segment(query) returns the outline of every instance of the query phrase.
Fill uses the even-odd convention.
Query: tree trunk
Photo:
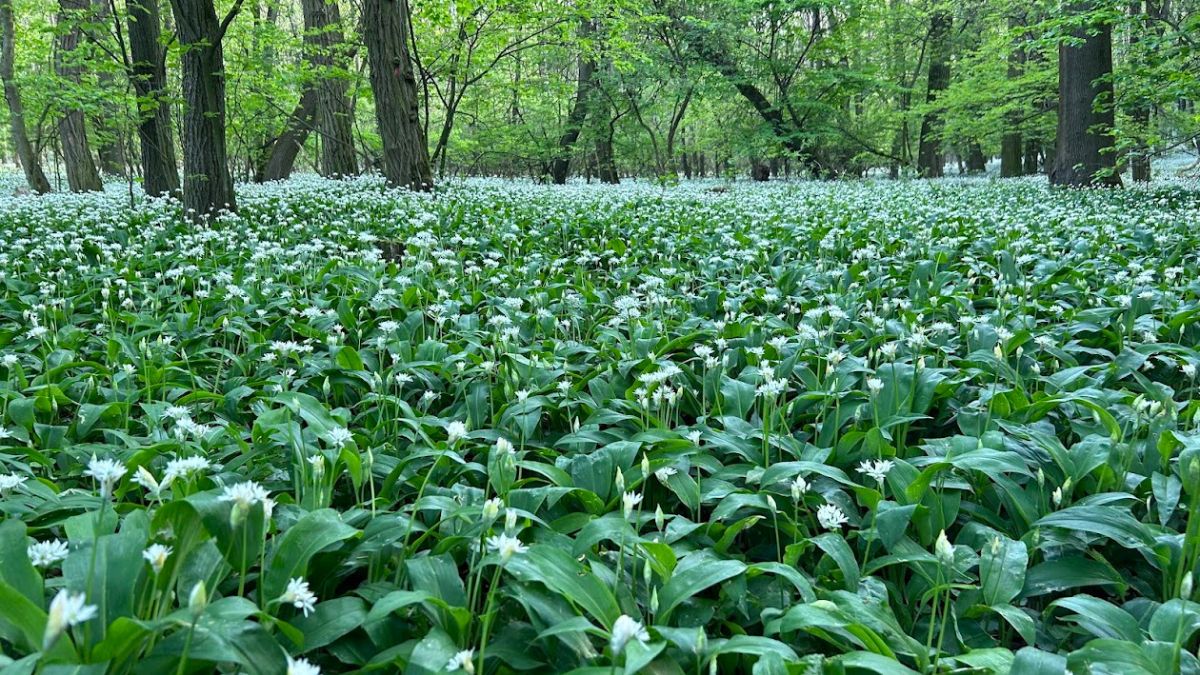
[[[1133,128],[1133,134],[1136,138],[1135,145],[1131,152],[1130,163],[1132,180],[1136,182],[1148,182],[1151,178],[1151,166],[1148,146],[1146,140],[1149,133],[1150,120],[1153,104],[1140,95],[1132,103],[1129,113]],[[1142,66],[1138,46],[1141,31],[1145,29],[1146,23],[1141,0],[1137,0],[1129,4],[1129,11],[1131,20],[1128,35],[1131,58],[1134,62],[1135,67]]]
[[[419,115],[417,85],[409,52],[409,18],[406,0],[364,0],[363,7],[364,40],[367,48],[371,83],[375,98],[375,112],[383,145],[382,168],[389,184],[417,190],[429,190],[433,185],[427,145]]]
[[[321,142],[320,169],[324,176],[349,176],[359,173],[354,149],[351,108],[347,92],[347,81],[337,70],[344,60],[344,48],[339,8],[336,0],[302,0],[305,28],[305,46],[309,53],[308,58],[317,74],[316,82],[312,85],[317,94],[317,128]]]
[[[1021,114],[1019,110],[1014,110],[1008,114],[1006,121],[1006,129],[1001,141],[1001,164],[1000,173],[1001,177],[1015,177],[1022,174],[1022,136],[1019,126]],[[1008,57],[1007,78],[1011,81],[1020,77],[1024,61],[1023,50],[1014,47]],[[1010,16],[1008,23],[1010,32],[1021,25],[1016,16]]]
[[[101,70],[96,76],[101,91],[106,97],[100,103],[100,113],[93,120],[93,124],[100,132],[97,136],[97,152],[101,171],[106,174],[124,176],[126,172],[125,141],[121,119],[121,110],[114,99],[117,88],[113,74],[106,70]],[[99,24],[107,24],[112,18],[110,6],[108,0],[91,0],[93,20]]]
[[[1111,32],[1110,23],[1080,26],[1070,35],[1082,42],[1078,46],[1064,43],[1059,46],[1059,98],[1055,162],[1049,179],[1052,185],[1079,187],[1101,185],[1120,186],[1121,180],[1115,169]],[[1089,11],[1091,3],[1077,3],[1070,8],[1077,13]]]
[[[0,79],[3,83],[4,95],[9,109],[10,129],[17,158],[21,165],[30,189],[33,193],[43,194],[51,191],[51,186],[29,141],[20,94],[14,79],[14,52],[15,34],[11,0],[0,0]]]
[[[67,106],[58,122],[58,129],[69,187],[73,192],[98,191],[103,189],[102,181],[92,156],[86,129],[86,120],[83,110],[73,106],[72,96],[67,98]],[[82,15],[89,7],[87,0],[59,0],[58,33],[56,41],[55,66],[56,74],[74,88],[78,87],[82,68],[77,62],[80,55],[73,53],[79,46],[81,35],[80,22],[85,19]]]
[[[161,42],[161,20],[158,0],[128,0],[128,28],[132,83],[137,97],[138,119],[138,131],[144,192],[150,196],[179,195],[180,182],[176,157],[170,107],[166,93],[165,50]]]
[[[950,80],[949,57],[949,36],[952,24],[952,15],[943,11],[937,11],[930,19],[929,43],[931,52],[930,64],[928,69],[926,103],[930,105],[935,104],[940,95],[949,85]],[[920,130],[917,168],[919,176],[927,178],[942,177],[944,169],[944,157],[942,153],[938,136],[941,131],[942,123],[940,113],[934,108],[924,114]]]
[[[966,170],[967,174],[981,174],[985,172],[987,159],[983,153],[980,144],[973,140],[969,145],[966,161]]]
[[[553,182],[560,185],[565,183],[568,175],[571,149],[579,136],[588,112],[588,106],[594,86],[596,63],[591,55],[581,54],[578,60],[576,96],[572,108],[568,114],[566,125],[558,143],[558,153],[551,163],[550,172]],[[580,27],[580,36],[585,40],[594,30],[594,24],[586,19]]]
[[[1030,139],[1025,142],[1025,147],[1023,157],[1023,175],[1035,175],[1039,173],[1039,156],[1041,153],[1041,147],[1037,141]]]
[[[266,143],[255,176],[256,183],[286,179],[292,171],[297,157],[317,119],[318,93],[315,87],[306,87],[297,106],[290,114],[281,133]]]
[[[181,52],[184,108],[183,129],[183,153],[184,157],[183,202],[188,218],[204,218],[221,210],[236,211],[236,199],[227,161],[225,115],[225,86],[222,42],[225,30],[241,7],[240,2],[233,7],[223,22],[218,22],[213,0],[171,0]]]

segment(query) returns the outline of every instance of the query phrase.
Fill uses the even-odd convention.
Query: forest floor
[[[126,193],[0,198],[0,645],[21,673],[42,662],[99,664],[96,672],[202,672],[220,661],[251,674],[401,668],[408,672],[730,672],[781,673],[798,663],[862,672],[1079,672],[1103,666],[1132,673],[1196,672],[1194,574],[1200,554],[1200,443],[1196,369],[1200,362],[1200,185],[1172,180],[1120,191],[1051,191],[1042,179],[546,186],[482,179],[448,183],[431,195],[388,191],[376,180],[301,179],[240,189],[241,212],[199,228],[182,222],[176,206]]]

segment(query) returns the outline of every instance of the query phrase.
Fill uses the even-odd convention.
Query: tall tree
[[[1069,7],[1073,26],[1068,39],[1059,45],[1059,97],[1055,161],[1049,178],[1052,184],[1062,186],[1120,185],[1121,181],[1115,169],[1112,64],[1112,25],[1094,10],[1094,2],[1078,2]]]
[[[223,19],[218,21],[213,0],[170,0],[181,50],[184,109],[183,134],[184,175],[183,180],[183,203],[189,218],[204,218],[220,210],[236,211],[236,201],[232,179],[227,162],[226,128],[225,76],[222,43],[229,26],[240,10],[243,0],[237,0]]]
[[[1019,110],[1013,110],[1006,115],[1005,128],[1001,143],[1001,164],[1000,171],[1002,177],[1014,177],[1022,174],[1022,149],[1023,141],[1021,132],[1019,127],[1021,114]],[[1006,77],[1011,81],[1016,79],[1020,76],[1024,58],[1024,50],[1018,46],[1014,44],[1007,58],[1007,68]],[[1009,32],[1015,34],[1020,27],[1019,19],[1015,14],[1009,16],[1008,21]]]
[[[51,186],[41,167],[38,155],[30,142],[25,121],[24,110],[20,93],[14,78],[14,56],[15,34],[12,10],[12,0],[0,0],[0,78],[3,84],[4,95],[9,109],[10,128],[17,158],[21,165],[30,189],[37,194],[50,193]]]
[[[58,130],[69,187],[74,192],[97,191],[104,187],[93,157],[88,138],[84,112],[73,99],[77,97],[77,91],[82,70],[76,50],[79,46],[81,38],[80,22],[84,19],[83,15],[90,7],[88,0],[59,0],[58,33],[56,42],[55,67],[58,76],[70,84],[72,96],[67,97],[66,107],[58,121]]]
[[[946,8],[939,7],[931,14],[928,41],[930,56],[926,92],[926,104],[931,107],[923,115],[919,138],[917,164],[918,176],[931,178],[943,176],[945,158],[942,152],[939,136],[942,124],[941,114],[937,108],[939,95],[950,85],[950,33],[952,25],[952,16]]]
[[[409,49],[411,33],[410,15],[406,0],[364,0],[363,7],[364,40],[367,48],[370,78],[375,99],[375,112],[383,146],[382,167],[384,176],[391,185],[420,190],[430,189],[433,183],[426,139],[419,115],[417,85]]]
[[[165,48],[161,42],[161,20],[158,0],[128,0],[128,32],[131,63],[130,75],[137,98],[139,147],[144,191],[150,195],[178,195],[180,186],[170,108],[166,95]]]
[[[579,30],[581,49],[577,62],[576,92],[572,107],[568,114],[565,127],[559,137],[557,154],[551,162],[549,171],[552,181],[556,184],[564,184],[568,178],[571,151],[582,130],[588,114],[589,105],[593,97],[597,65],[595,58],[586,43],[595,31],[595,24],[591,19],[583,18]]]
[[[337,71],[345,55],[339,8],[336,0],[301,0],[306,34],[304,39],[309,61],[315,70],[316,82],[312,85],[316,92],[316,125],[320,139],[320,172],[327,176],[347,176],[357,174],[358,170],[353,141],[351,104],[347,96],[348,81]]]
[[[297,156],[303,147],[310,132],[316,124],[318,103],[318,92],[314,86],[306,86],[296,107],[289,115],[281,132],[265,144],[255,175],[255,182],[273,181],[286,179],[292,172]]]

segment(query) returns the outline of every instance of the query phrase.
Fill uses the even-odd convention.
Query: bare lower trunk
[[[92,156],[87,134],[85,117],[82,109],[67,107],[57,123],[69,188],[74,192],[97,191],[104,187]],[[58,76],[74,86],[78,86],[82,67],[77,62],[79,55],[74,53],[80,43],[81,31],[79,24],[86,19],[82,14],[90,8],[87,0],[59,0],[59,34],[56,41],[55,68]]]
[[[0,79],[3,83],[4,94],[9,110],[10,127],[15,151],[31,191],[40,194],[50,192],[51,186],[41,167],[39,160],[29,140],[25,123],[24,112],[19,91],[14,80],[14,45],[15,39],[11,0],[0,0]]]
[[[1049,179],[1053,185],[1078,187],[1098,185],[1120,185],[1120,179],[1115,170],[1111,30],[1111,25],[1105,23],[1095,26],[1081,26],[1072,33],[1078,44],[1061,44],[1059,48],[1059,103],[1055,163]],[[1078,3],[1072,7],[1077,12],[1087,11],[1088,3]]]
[[[281,180],[286,179],[292,171],[297,157],[315,123],[318,97],[316,90],[310,87],[305,89],[297,106],[288,117],[283,131],[265,145],[263,156],[256,171],[255,182]]]
[[[183,131],[184,174],[183,181],[183,202],[188,218],[203,218],[222,210],[236,211],[236,199],[227,160],[225,113],[225,88],[222,44],[225,26],[240,7],[236,5],[224,23],[219,23],[212,0],[171,0],[181,52],[184,108]]]
[[[582,54],[578,61],[576,97],[568,116],[565,128],[558,141],[558,154],[553,160],[550,167],[551,178],[555,184],[565,184],[568,175],[571,150],[579,136],[588,112],[588,106],[594,84],[596,65],[594,58]],[[585,37],[594,31],[594,25],[588,20],[582,24],[580,31],[581,36]]]
[[[952,20],[950,13],[938,12],[931,19],[929,38],[931,53],[931,59],[928,71],[926,102],[931,105],[935,104],[940,95],[949,85],[950,79],[948,43]],[[943,175],[944,167],[944,157],[941,150],[939,136],[942,126],[941,115],[934,109],[924,113],[920,130],[917,171],[921,177],[939,177]]]
[[[419,114],[417,85],[409,50],[409,16],[405,0],[364,0],[363,9],[364,40],[367,48],[371,83],[375,98],[375,111],[383,146],[382,167],[384,176],[391,185],[426,191],[433,185],[427,145]]]
[[[313,86],[317,96],[316,126],[321,140],[320,173],[327,176],[346,176],[358,174],[358,169],[353,140],[351,107],[347,95],[348,81],[336,71],[344,57],[344,49],[339,8],[336,0],[302,0],[305,28],[305,45],[309,53],[309,61],[317,72],[317,78]]]
[[[138,136],[140,148],[143,188],[148,195],[180,195],[180,182],[176,158],[170,108],[166,92],[165,51],[161,43],[161,20],[158,0],[129,0],[127,5],[129,45],[132,63],[131,78],[138,101]]]
[[[1001,141],[1001,162],[1000,173],[1002,177],[1016,177],[1022,173],[1022,134],[1018,127],[1021,115],[1019,110],[1015,110],[1006,117],[1006,129]],[[1010,81],[1020,77],[1024,60],[1022,50],[1014,47],[1008,58],[1007,77]],[[1020,24],[1016,17],[1010,17],[1008,23],[1010,30],[1017,28]]]

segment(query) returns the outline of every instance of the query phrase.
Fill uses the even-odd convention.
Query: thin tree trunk
[[[1115,170],[1112,65],[1111,24],[1101,23],[1093,26],[1080,26],[1071,35],[1082,43],[1075,45],[1064,43],[1059,46],[1059,100],[1055,164],[1049,177],[1053,185],[1077,187],[1099,185],[1120,185],[1120,178]],[[1073,4],[1071,11],[1081,13],[1090,10],[1090,2]]]
[[[572,108],[568,114],[566,125],[558,143],[558,153],[551,163],[550,172],[554,184],[565,184],[568,175],[571,149],[579,136],[588,112],[588,106],[594,86],[596,63],[591,55],[581,54],[578,60],[576,96]],[[584,39],[594,31],[594,24],[586,19],[581,25],[580,34]]]
[[[987,159],[983,152],[980,144],[975,140],[969,143],[966,161],[966,170],[967,174],[980,174],[985,172]]]
[[[138,103],[138,130],[144,191],[149,195],[179,195],[180,185],[170,107],[166,95],[165,50],[161,42],[161,20],[158,0],[128,0],[128,31],[132,63],[131,76]]]
[[[1151,178],[1151,163],[1146,139],[1149,131],[1152,103],[1139,96],[1132,104],[1129,113],[1136,142],[1130,156],[1131,177],[1134,182],[1148,182]],[[1129,4],[1130,21],[1128,41],[1132,58],[1140,61],[1139,47],[1140,33],[1145,28],[1146,23],[1141,0],[1136,0]],[[1136,66],[1143,65],[1135,62]]]
[[[281,133],[266,143],[256,173],[255,182],[262,182],[286,179],[292,172],[296,159],[316,121],[318,104],[318,91],[313,87],[306,87],[297,106],[290,114]]]
[[[87,135],[85,114],[81,108],[73,107],[69,97],[67,107],[57,123],[69,187],[73,192],[97,191],[103,189],[102,181],[93,159]],[[59,32],[56,40],[55,69],[58,76],[70,83],[73,88],[78,87],[82,68],[77,62],[79,55],[74,53],[80,44],[81,30],[78,24],[85,18],[81,15],[89,9],[88,0],[59,0],[58,28]]]
[[[383,145],[382,168],[389,184],[417,190],[429,190],[433,184],[427,145],[419,115],[417,85],[409,50],[409,14],[405,0],[364,0],[363,7],[364,40],[367,48],[371,82],[375,98],[375,112]]]
[[[321,139],[320,173],[327,176],[349,176],[359,173],[354,147],[351,108],[347,93],[347,80],[335,70],[341,66],[345,56],[339,7],[336,0],[302,0],[305,29],[305,45],[309,52],[308,58],[318,75],[313,87],[317,93],[317,130]]]
[[[682,100],[674,111],[669,123],[666,139],[666,150],[667,160],[670,164],[670,170],[677,173],[680,169],[680,158],[675,153],[677,133],[684,119],[694,91],[694,85],[689,85]],[[686,163],[686,152],[681,158]],[[689,169],[686,173],[691,173]]]
[[[171,0],[181,52],[184,108],[183,125],[183,152],[184,158],[183,199],[186,214],[191,218],[203,218],[221,210],[236,211],[236,197],[227,161],[224,68],[222,43],[226,29],[242,6],[238,0],[222,22],[218,22],[213,0]]]
[[[935,104],[940,95],[949,85],[950,80],[949,57],[949,37],[953,17],[945,11],[937,11],[931,18],[929,37],[931,56],[928,71],[926,94],[926,103],[930,105]],[[919,176],[929,178],[942,177],[944,169],[944,158],[938,137],[941,131],[942,123],[940,113],[934,108],[924,114],[920,130],[917,169]]]
[[[0,0],[0,80],[2,80],[5,99],[9,108],[10,127],[15,151],[31,191],[40,194],[51,192],[51,186],[41,167],[37,154],[29,141],[20,94],[14,79],[14,50],[15,36],[11,0]]]

